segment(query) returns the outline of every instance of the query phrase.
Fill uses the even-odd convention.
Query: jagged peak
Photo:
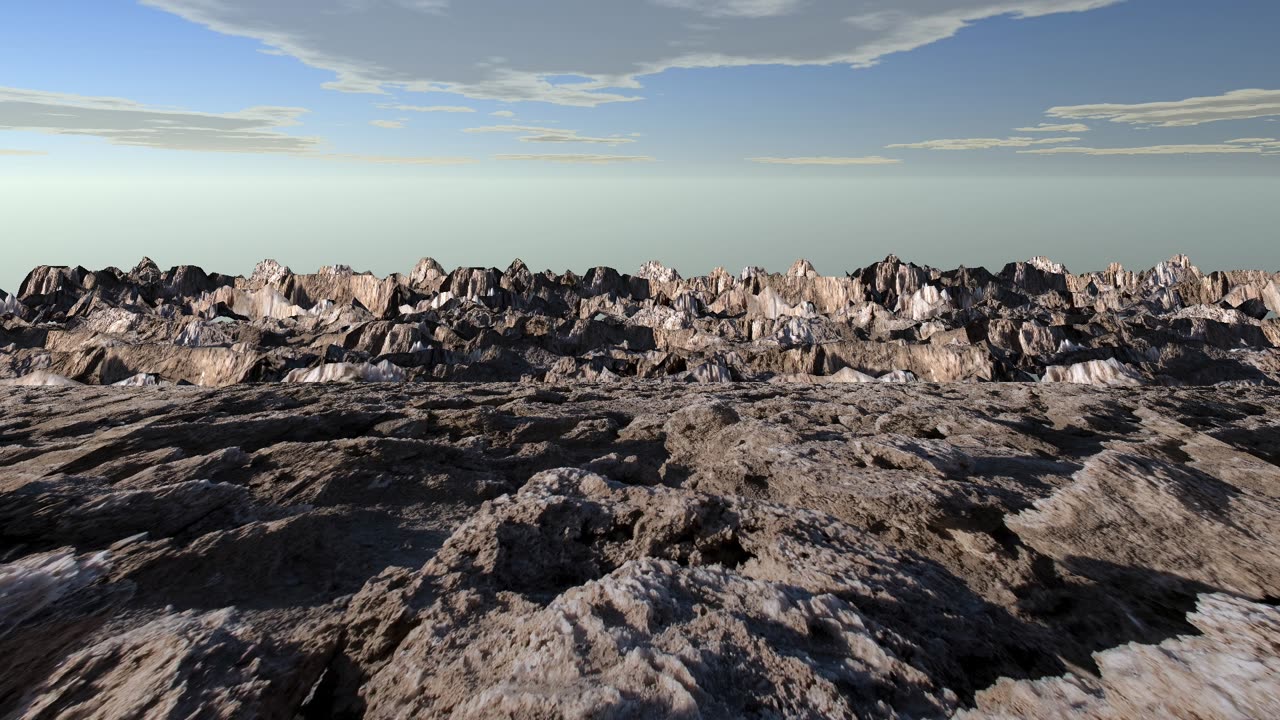
[[[1027,264],[1043,272],[1053,274],[1062,275],[1066,275],[1070,274],[1069,270],[1062,264],[1054,261],[1044,256],[1037,255],[1030,258],[1027,262]]]
[[[657,260],[652,260],[643,264],[635,277],[658,282],[674,282],[681,279],[681,275],[674,269],[667,267]]]
[[[817,277],[818,273],[810,261],[806,259],[799,259],[790,267],[787,274],[791,277]]]
[[[351,266],[343,264],[335,264],[323,266],[317,271],[317,275],[324,275],[336,277],[348,277],[356,274]]]
[[[147,272],[160,272],[160,268],[150,257],[144,256],[131,271],[131,274],[136,275],[140,275]]]
[[[287,267],[282,265],[273,259],[266,259],[257,263],[249,279],[251,283],[270,284],[276,283],[293,274],[291,270]]]

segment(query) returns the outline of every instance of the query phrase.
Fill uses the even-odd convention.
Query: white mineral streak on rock
[[[25,309],[15,296],[0,292],[0,315],[9,314],[18,315],[22,315]]]
[[[769,381],[775,383],[824,384],[846,384],[869,383],[878,382],[875,377],[847,367],[828,375],[790,374],[776,376]]]
[[[1135,386],[1144,384],[1144,379],[1139,372],[1113,358],[1102,360],[1093,360],[1066,366],[1048,366],[1041,382],[1052,383],[1056,382],[1093,385],[1122,385]]]
[[[0,384],[12,386],[77,386],[82,384],[64,376],[44,370],[38,370],[14,379],[0,380]]]
[[[233,344],[232,337],[222,328],[230,318],[220,318],[223,322],[194,319],[186,324],[174,339],[174,344],[189,347],[205,347],[229,345]]]
[[[113,383],[113,386],[120,387],[154,387],[162,384],[156,375],[144,373],[139,373],[124,380]]]
[[[776,342],[785,347],[810,346],[817,342],[812,326],[804,320],[799,318],[791,318],[775,335]]]
[[[898,305],[898,312],[914,320],[926,320],[951,307],[951,301],[950,294],[945,290],[940,290],[932,285],[925,285],[911,294],[900,298]]]
[[[731,372],[725,363],[721,360],[716,360],[701,364],[689,371],[689,375],[692,380],[701,383],[725,383],[732,382],[732,377]]]
[[[1265,306],[1272,315],[1272,317],[1280,313],[1280,283],[1274,280],[1265,285],[1261,292],[1261,296]]]
[[[1072,674],[1057,678],[1016,681],[1005,678],[991,688],[976,695],[977,709],[958,714],[961,720],[1028,720],[1080,718],[1107,720],[1154,718],[1245,720],[1280,717],[1280,608],[1218,593],[1200,595],[1197,610],[1186,617],[1203,635],[1179,636],[1155,645],[1129,644],[1094,654],[1101,676],[1097,679]]]
[[[1156,265],[1152,270],[1148,278],[1148,284],[1158,287],[1167,287],[1175,285],[1185,280],[1199,278],[1202,274],[1191,262],[1188,256],[1179,254]]]
[[[917,376],[909,371],[901,370],[895,370],[878,377],[877,382],[892,383],[913,383],[918,381]]]
[[[371,382],[403,382],[406,376],[404,370],[385,360],[375,365],[367,363],[329,363],[310,369],[297,369],[292,371],[285,377],[284,382],[289,383]]]
[[[11,563],[0,565],[0,639],[25,620],[49,605],[91,583],[109,568],[109,554],[105,551],[77,556],[71,548],[31,555]]]

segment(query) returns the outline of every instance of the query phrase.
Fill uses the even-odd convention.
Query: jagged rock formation
[[[225,388],[28,386],[0,388],[0,718],[587,718],[1261,718],[1280,714],[1280,390],[1263,387],[1090,387],[1078,384],[932,385],[873,381],[848,366],[820,381],[687,385],[617,378],[611,383],[252,384]],[[330,362],[315,379],[370,370]],[[282,269],[263,267],[254,282],[280,281]],[[1041,260],[1019,272],[1046,273]],[[789,278],[818,280],[802,267]],[[413,274],[439,276],[428,263]]]
[[[303,275],[266,260],[247,278],[226,276],[185,265],[164,272],[146,258],[130,272],[45,266],[33,270],[15,296],[0,294],[0,383],[186,383],[211,386],[267,381],[610,381],[627,378],[697,381],[861,382],[865,377],[895,381],[1038,381],[1130,385],[1270,384],[1280,380],[1280,274],[1251,271],[1202,273],[1181,255],[1141,273],[1111,265],[1106,271],[1075,275],[1044,257],[1007,265],[998,275],[980,268],[943,271],[892,258],[838,277],[820,276],[810,263],[800,260],[783,275],[749,267],[736,277],[719,268],[708,276],[687,278],[657,262],[646,263],[634,277],[599,267],[582,274],[534,273],[518,260],[505,270],[476,268],[445,269],[428,257],[406,274],[381,278],[340,265]]]

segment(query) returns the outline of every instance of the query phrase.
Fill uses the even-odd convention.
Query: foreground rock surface
[[[577,273],[533,272],[517,259],[507,268],[444,268],[428,257],[409,273],[379,277],[334,265],[306,275],[266,260],[248,277],[233,277],[183,265],[163,271],[147,258],[130,271],[41,266],[31,272],[15,296],[0,293],[0,383],[22,385],[95,384],[227,386],[245,382],[566,381],[610,382],[625,377],[707,383],[758,381],[800,383],[1027,381],[1126,386],[1152,385],[1275,384],[1280,381],[1280,275],[1256,270],[1203,273],[1182,255],[1138,273],[1118,266],[1077,275],[1043,258],[1009,264],[996,274],[981,268],[942,270],[891,258],[838,276],[823,276],[803,260],[783,274],[750,267],[735,275],[719,269],[706,276],[684,278],[675,270],[650,261],[633,276],[603,267]]]
[[[631,380],[612,383],[459,383],[351,385],[259,384],[212,390],[187,386],[0,388],[0,716],[20,718],[404,718],[944,718],[1251,718],[1280,716],[1280,391],[1266,388],[1095,388],[1071,384],[756,383],[687,385]]]

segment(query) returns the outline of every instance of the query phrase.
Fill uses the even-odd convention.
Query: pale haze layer
[[[533,268],[582,271],[599,264],[630,272],[652,258],[694,275],[722,265],[733,272],[754,264],[779,272],[803,255],[825,274],[843,273],[892,254],[942,268],[982,265],[995,269],[1010,261],[1045,253],[1077,272],[1098,269],[1115,260],[1138,269],[1183,251],[1205,270],[1243,268],[1280,269],[1280,179],[1268,178],[789,178],[498,179],[296,178],[257,179],[37,179],[0,181],[5,210],[6,247],[0,287],[13,293],[30,267],[41,263],[130,268],[145,254],[164,266],[195,263],[210,271],[245,273],[268,255],[302,273],[338,262],[381,274],[409,271],[418,258],[431,255],[445,265],[505,266],[518,256]]]

